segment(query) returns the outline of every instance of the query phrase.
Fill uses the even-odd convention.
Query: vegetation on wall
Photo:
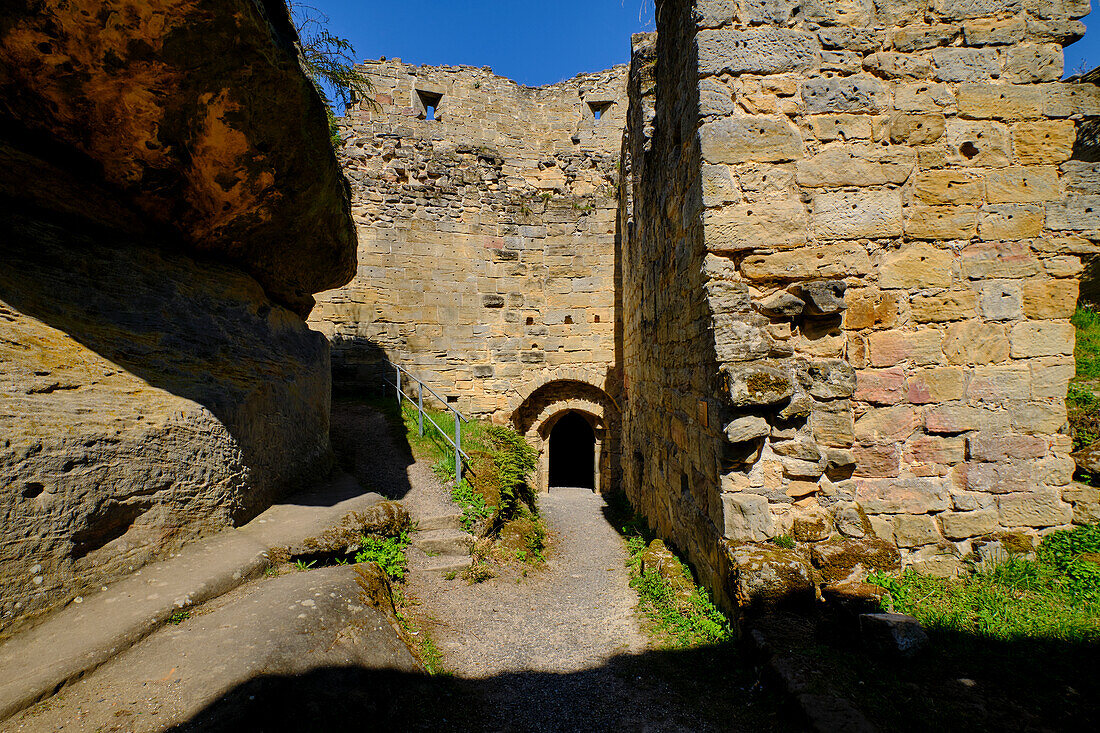
[[[688,648],[719,644],[734,640],[733,629],[728,619],[714,604],[706,590],[695,582],[690,569],[679,557],[674,557],[670,567],[662,574],[651,568],[644,568],[642,558],[655,536],[642,515],[636,513],[622,492],[609,495],[608,519],[623,536],[627,546],[631,571],[631,586],[637,591],[639,598],[638,610],[645,620],[647,633],[655,643],[666,648]]]
[[[425,420],[425,436],[419,436],[417,409],[406,402],[402,407],[402,417],[407,438],[416,455],[433,460],[433,470],[443,479],[452,483],[451,498],[462,508],[464,529],[491,538],[499,545],[498,557],[526,562],[542,561],[545,547],[546,529],[538,510],[536,495],[528,479],[537,464],[538,453],[525,439],[509,427],[473,420],[462,425],[462,448],[472,458],[462,481],[455,482],[454,448]],[[454,435],[454,414],[449,410],[440,411],[424,408],[427,414],[449,437]],[[483,552],[485,558],[493,553]]]
[[[301,3],[290,3],[291,13],[299,38],[300,58],[304,69],[325,103],[331,137],[334,148],[338,148],[341,142],[329,90],[343,107],[360,100],[371,102],[371,87],[369,79],[354,68],[355,58],[355,49],[350,41],[331,32],[328,27],[329,17],[318,9]]]

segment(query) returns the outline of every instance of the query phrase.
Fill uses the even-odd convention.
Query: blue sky
[[[631,33],[654,29],[653,0],[402,0],[383,2],[367,0],[304,0],[299,4],[312,6],[328,15],[330,31],[353,42],[359,60],[384,56],[419,64],[458,64],[493,67],[494,72],[531,86],[558,82],[582,72],[598,71],[629,60]]]
[[[414,63],[491,66],[495,72],[531,86],[557,82],[581,72],[600,70],[629,60],[629,34],[654,29],[653,0],[400,0],[391,3],[366,0],[305,0],[299,4],[312,6],[329,16],[330,31],[353,42],[359,60],[384,56]],[[1072,72],[1084,61],[1088,69],[1100,64],[1100,28],[1066,49],[1065,69]]]

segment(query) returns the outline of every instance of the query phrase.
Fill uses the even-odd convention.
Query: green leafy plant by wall
[[[407,562],[406,551],[410,540],[408,531],[404,530],[400,535],[393,537],[379,537],[372,535],[365,535],[361,538],[359,551],[355,555],[355,563],[374,562],[393,580],[403,580],[407,572]]]
[[[962,633],[996,640],[1047,639],[1078,643],[1100,643],[1100,524],[1091,524],[1049,534],[1041,544],[1035,560],[1017,557],[990,569],[956,580],[933,577],[910,570],[898,577],[876,572],[868,581],[887,590],[885,609],[912,615],[930,629]]]
[[[299,56],[303,69],[312,82],[325,104],[331,139],[334,149],[338,149],[342,143],[328,90],[332,92],[343,107],[354,101],[364,101],[374,107],[370,80],[354,68],[355,58],[355,49],[349,40],[333,33],[328,29],[329,17],[318,9],[302,3],[290,3],[291,14],[299,39]]]
[[[1074,353],[1076,365],[1076,379],[1081,380],[1087,380],[1100,379],[1100,313],[1087,306],[1082,306],[1077,308],[1071,319],[1076,331],[1076,340]]]
[[[624,538],[629,556],[628,562],[631,569],[631,586],[639,595],[639,611],[648,622],[648,632],[652,639],[663,646],[674,648],[688,648],[726,643],[734,639],[733,628],[728,619],[714,603],[705,589],[696,583],[687,564],[675,556],[675,567],[668,572],[679,574],[683,580],[674,584],[653,569],[643,569],[642,557],[655,537],[645,518],[634,511],[623,493],[619,492],[608,496],[608,518]]]
[[[402,404],[401,415],[407,439],[417,455],[433,461],[433,470],[442,480],[452,482],[451,497],[463,512],[462,527],[470,532],[482,524],[489,535],[506,540],[512,558],[516,549],[524,549],[527,562],[542,562],[546,530],[538,510],[536,495],[528,479],[537,466],[538,452],[512,428],[475,420],[462,423],[462,447],[472,460],[462,481],[455,482],[455,449],[427,422],[429,417],[449,436],[454,434],[454,414],[449,410],[437,410],[425,407],[425,435],[419,436],[417,408],[408,402]]]

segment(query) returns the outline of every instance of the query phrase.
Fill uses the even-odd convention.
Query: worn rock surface
[[[354,250],[345,186],[330,148],[321,103],[300,68],[282,3],[168,3],[8,3],[0,12],[0,343],[0,625],[52,608],[177,549],[189,539],[242,522],[293,488],[325,477],[332,461],[328,440],[330,366],[326,341],[302,321],[316,290],[340,284],[352,275]]]
[[[189,250],[227,259],[257,279],[272,297],[304,316],[312,305],[312,294],[344,283],[355,273],[354,240],[345,181],[331,153],[322,101],[299,67],[295,32],[282,0],[167,0],[151,3],[47,0],[7,3],[0,14],[0,115],[28,133],[69,149],[82,166],[93,164],[104,183],[144,217],[176,232]]]
[[[314,479],[329,465],[327,344],[294,314],[268,300],[255,280],[230,267],[199,262],[118,237],[107,246],[91,230],[81,234],[35,222],[9,210],[1,227],[6,245],[0,252],[0,310],[6,333],[0,344],[0,425],[0,484],[7,512],[0,549],[4,622],[34,609],[61,604],[71,596],[178,548],[185,540],[249,518],[288,489]]]

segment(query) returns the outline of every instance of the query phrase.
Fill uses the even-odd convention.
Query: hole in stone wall
[[[22,496],[25,498],[35,498],[44,492],[44,485],[37,482],[28,482],[25,486],[22,492]]]
[[[595,315],[594,318],[594,322],[596,323],[600,323],[600,317],[599,315]]]
[[[418,90],[416,92],[425,110],[420,119],[433,120],[437,119],[437,109],[442,100],[441,94],[426,91]]]
[[[448,395],[447,398],[447,402],[450,403],[457,403],[459,398],[458,396],[452,395]]]
[[[534,321],[533,317],[527,317],[526,320],[526,325],[530,326],[534,325]]]
[[[959,149],[960,151],[966,158],[971,159],[978,155],[980,151],[972,142],[967,141],[962,144]]]
[[[564,320],[564,323],[569,325],[573,324],[573,320],[571,316],[566,316]]]
[[[610,109],[612,102],[589,102],[588,104],[595,120],[600,120],[605,113]]]
[[[570,411],[559,419],[551,430],[549,438],[549,487],[573,487],[595,489],[595,435],[588,421],[579,413]]]

